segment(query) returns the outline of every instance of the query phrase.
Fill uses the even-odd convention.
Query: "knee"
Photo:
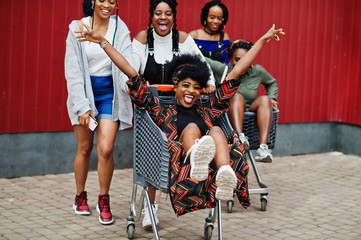
[[[85,143],[83,144],[78,144],[78,155],[79,153],[82,157],[86,158],[89,158],[91,154],[93,146],[92,144]]]
[[[114,146],[110,144],[108,144],[102,143],[104,144],[99,144],[97,148],[98,154],[100,156],[105,159],[110,159],[112,157],[113,153]]]
[[[245,102],[244,98],[241,94],[237,93],[230,99],[229,103],[230,101],[230,108],[234,108],[238,106],[245,106]]]
[[[198,126],[196,126],[198,125],[194,123],[190,123],[184,128],[183,132],[199,133],[200,133],[200,130]]]
[[[272,107],[272,103],[270,97],[265,95],[259,97],[260,103],[262,106]]]
[[[244,102],[244,97],[239,93],[235,93],[233,97],[232,98],[233,101],[242,102]]]
[[[214,126],[210,131],[210,135],[219,136],[223,136],[224,134],[223,130],[218,126]]]

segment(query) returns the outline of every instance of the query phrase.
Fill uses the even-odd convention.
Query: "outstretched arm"
[[[137,75],[137,72],[119,52],[100,34],[94,30],[90,29],[90,27],[85,24],[83,25],[86,27],[87,31],[83,31],[79,30],[74,32],[80,34],[77,38],[79,42],[89,41],[100,44],[104,50],[105,52],[119,69],[130,78],[131,78]]]
[[[240,59],[226,78],[226,80],[234,79],[238,79],[241,76],[246,73],[247,70],[259,53],[265,44],[272,40],[278,41],[280,40],[278,34],[284,35],[285,34],[282,29],[283,28],[277,29],[275,29],[274,23],[270,30],[259,39],[257,41],[249,51]]]

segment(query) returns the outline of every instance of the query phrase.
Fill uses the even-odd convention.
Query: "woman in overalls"
[[[135,64],[135,68],[144,78],[149,85],[158,84],[162,84],[173,85],[172,80],[165,75],[166,63],[167,61],[171,61],[173,57],[182,54],[188,54],[199,55],[205,62],[205,59],[195,43],[192,37],[185,32],[177,30],[176,17],[177,12],[176,8],[178,4],[176,0],[151,0],[149,10],[150,16],[147,30],[140,31],[133,40],[132,45]],[[205,93],[210,93],[215,90],[215,86],[213,74],[211,73],[205,89]],[[147,208],[143,221],[143,227],[150,227],[151,223]],[[155,196],[155,190],[149,189],[151,201],[154,204]],[[157,205],[153,205],[155,214],[157,210]],[[156,223],[159,222],[157,215],[155,215]],[[169,94],[174,95],[173,91],[169,92]],[[163,92],[163,96],[168,94]]]

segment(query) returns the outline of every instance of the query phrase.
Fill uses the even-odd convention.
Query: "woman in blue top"
[[[227,55],[225,50],[228,46],[230,42],[229,35],[223,31],[224,27],[228,20],[228,11],[225,5],[219,0],[213,0],[205,4],[206,5],[202,8],[201,17],[201,23],[203,26],[203,28],[192,31],[189,33],[193,38],[204,56],[223,63],[228,63]]]

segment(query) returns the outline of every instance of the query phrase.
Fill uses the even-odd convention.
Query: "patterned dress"
[[[167,136],[170,156],[170,168],[169,191],[173,209],[177,216],[190,212],[206,208],[212,208],[216,206],[215,192],[217,187],[215,181],[217,170],[216,164],[212,161],[209,168],[209,175],[206,180],[198,182],[190,178],[190,163],[189,158],[185,159],[186,154],[182,147],[182,143],[177,141],[178,137],[177,126],[177,110],[176,105],[171,105],[167,107],[161,105],[159,99],[153,96],[147,86],[145,80],[140,76],[131,78],[127,83],[130,90],[130,95],[134,103],[141,108],[147,110],[154,121]],[[228,108],[228,102],[237,90],[240,83],[238,80],[225,81],[210,97],[209,107],[199,105],[197,111],[201,116],[211,130],[213,126],[212,122],[222,115]],[[242,145],[238,143],[229,144],[230,156],[230,164],[237,176],[237,186],[235,191],[239,201],[245,208],[249,206],[248,181],[247,183],[248,165],[244,158],[244,150]]]

